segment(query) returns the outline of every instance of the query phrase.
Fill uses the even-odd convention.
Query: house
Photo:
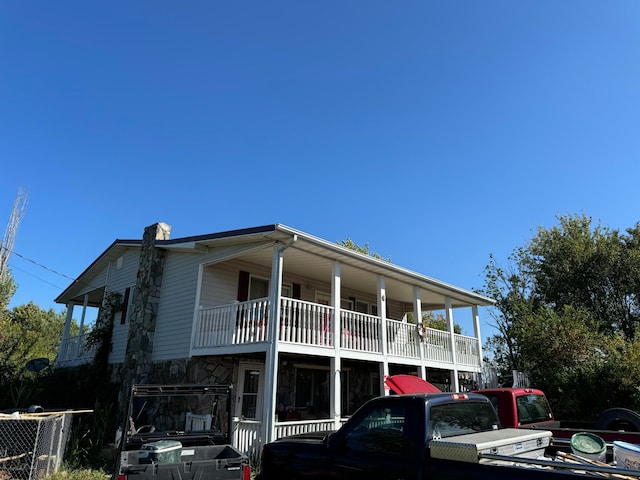
[[[69,366],[88,361],[92,355],[83,348],[84,337],[68,335],[71,321],[81,308],[81,320],[90,306],[103,308],[114,293],[120,294],[122,308],[115,314],[109,363],[112,379],[127,387],[133,383],[229,383],[235,386],[234,424],[233,429],[236,446],[250,453],[263,443],[290,434],[334,429],[367,399],[385,393],[384,376],[398,374],[415,374],[446,390],[458,391],[479,378],[483,367],[478,308],[491,305],[493,300],[280,224],[170,240],[170,227],[162,222],[146,227],[142,240],[115,240],[55,301],[68,306],[68,316],[56,365]],[[441,312],[447,320],[448,331],[420,328],[407,320],[408,315],[419,319],[427,311]],[[470,319],[475,336],[454,334],[454,315]]]

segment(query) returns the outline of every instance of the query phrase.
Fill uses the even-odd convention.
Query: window
[[[358,300],[356,300],[355,303],[355,311],[362,313],[368,314],[369,312],[369,304],[366,302]]]
[[[295,403],[297,407],[306,407],[309,415],[329,417],[329,398],[330,392],[329,371],[324,369],[301,368],[297,368],[296,375]]]
[[[134,287],[126,288],[122,300],[122,307],[120,320],[120,324],[124,325],[127,323],[128,317],[127,319],[128,313],[132,307],[133,299],[133,295],[131,295],[131,291]]]
[[[346,310],[353,310],[353,304],[352,300],[343,298],[342,300],[341,298],[341,309]]]
[[[249,300],[251,300],[268,297],[270,295],[269,288],[270,281],[266,279],[251,275],[249,283]],[[293,289],[292,284],[287,283],[283,283],[281,289],[281,296],[292,298],[293,296]]]
[[[249,292],[249,300],[251,300],[268,297],[269,293],[269,280],[253,276],[250,277]]]
[[[295,394],[295,407],[304,412],[308,417],[325,418],[330,418],[331,392],[331,387],[328,368],[309,367],[296,367]],[[341,385],[341,412],[344,414],[349,414],[348,408],[349,402],[349,371],[346,369],[340,373]]]
[[[544,395],[530,394],[516,397],[517,410],[520,424],[527,424],[550,420],[552,417],[551,410],[546,398]]]
[[[238,403],[239,414],[246,419],[260,419],[262,411],[263,369],[262,365],[240,364],[239,380]]]
[[[454,403],[448,403],[437,405],[432,405],[430,411],[430,427],[432,438],[443,438],[452,436],[497,429],[498,423],[495,411],[490,403],[473,402],[461,400]]]
[[[315,302],[324,305],[331,305],[331,295],[328,293],[316,291],[315,298]],[[341,304],[340,308],[344,310],[353,310],[353,301],[350,299],[342,298],[340,302]]]
[[[499,416],[498,408],[499,402],[497,395],[486,395],[489,400],[493,406],[496,412]]]
[[[347,449],[359,452],[378,455],[393,456],[406,455],[410,451],[418,452],[421,444],[420,425],[424,423],[424,408],[415,408],[419,405],[411,405],[407,402],[399,402],[395,405],[383,407],[375,407],[366,414],[361,420],[351,424],[345,436],[345,445]]]
[[[380,394],[380,377],[378,373],[370,373],[369,384],[369,394],[372,396],[379,396]]]

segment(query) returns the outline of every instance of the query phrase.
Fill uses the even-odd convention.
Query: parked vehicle
[[[568,442],[575,433],[584,432],[596,434],[610,444],[617,440],[640,445],[640,414],[631,410],[620,408],[614,408],[607,410],[600,415],[596,422],[561,421],[555,419],[549,403],[543,391],[530,388],[495,388],[479,390],[475,392],[488,397],[496,410],[502,427],[521,428],[537,428],[551,431],[557,444],[562,440]]]
[[[640,413],[624,408],[612,408],[603,412],[595,422],[579,421],[560,421],[555,418],[546,396],[542,390],[531,388],[517,388],[497,388],[477,390],[473,392],[487,396],[498,413],[501,428],[537,428],[551,431],[556,445],[564,444],[568,445],[572,436],[577,433],[584,432],[597,435],[607,442],[611,453],[612,442],[616,440],[634,444],[640,444]],[[434,385],[420,378],[410,375],[397,375],[385,378],[385,383],[393,393],[429,393],[439,391]]]
[[[191,480],[205,479],[216,480],[250,480],[250,467],[248,458],[233,447],[230,441],[231,418],[229,408],[231,404],[231,387],[223,385],[134,385],[131,390],[128,412],[120,445],[120,451],[114,471],[119,480],[170,480],[174,479]]]
[[[261,470],[257,480],[294,479],[389,479],[440,480],[456,478],[491,479],[529,479],[533,480],[583,478],[586,470],[597,470],[601,473],[622,473],[630,478],[640,478],[640,471],[622,470],[606,465],[583,464],[570,457],[572,463],[560,461],[549,431],[508,428],[499,430],[499,419],[488,397],[478,394],[432,393],[393,395],[375,398],[364,404],[339,430],[283,438],[263,446]]]

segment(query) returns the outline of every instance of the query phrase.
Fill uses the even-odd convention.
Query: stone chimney
[[[166,254],[164,249],[156,247],[156,241],[169,240],[171,227],[165,223],[159,222],[145,228],[142,241],[136,283],[133,293],[132,305],[124,368],[123,387],[128,389],[132,383],[149,383],[152,372],[151,360],[153,349],[161,287]]]

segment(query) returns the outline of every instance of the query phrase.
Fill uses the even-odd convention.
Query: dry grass
[[[111,476],[99,470],[82,469],[76,470],[68,470],[63,468],[48,477],[44,480],[107,480]]]

